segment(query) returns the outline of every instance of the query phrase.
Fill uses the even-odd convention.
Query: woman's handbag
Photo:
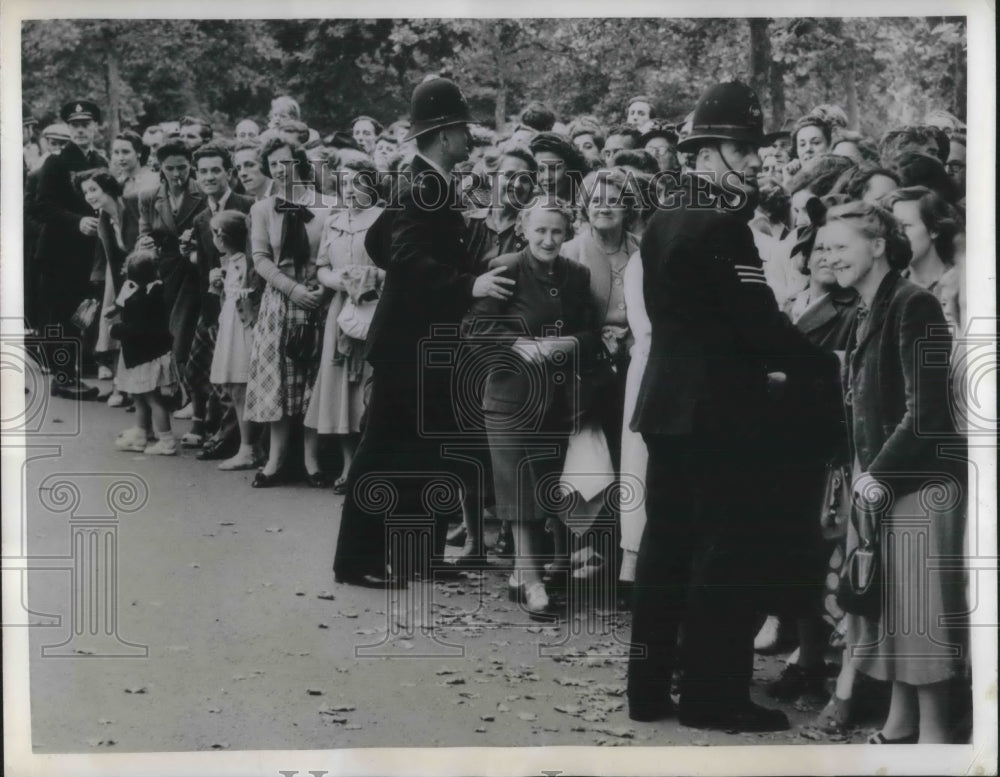
[[[828,464],[826,468],[826,478],[821,506],[820,523],[822,536],[825,541],[839,540],[845,536],[847,523],[850,518],[852,499],[852,487],[849,469],[844,465]]]
[[[320,328],[320,319],[315,313],[310,312],[305,321],[297,322],[290,325],[286,338],[285,351],[287,357],[302,364],[307,364],[319,360],[322,344],[322,332]]]
[[[876,513],[864,510],[856,500],[850,511],[850,520],[857,534],[858,544],[846,557],[841,568],[837,597],[838,606],[846,612],[877,620],[881,618],[883,593],[883,569],[879,536],[882,522]]]
[[[100,310],[100,303],[97,299],[91,298],[82,301],[74,312],[71,317],[71,323],[78,328],[81,332],[86,333],[92,326]]]
[[[364,341],[367,337],[377,304],[377,299],[356,304],[348,297],[336,319],[341,332],[351,338]]]

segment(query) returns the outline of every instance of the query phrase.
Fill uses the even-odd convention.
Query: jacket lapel
[[[204,196],[193,181],[189,181],[188,187],[180,206],[176,221],[178,227],[183,226],[204,201]]]
[[[169,197],[166,183],[162,183],[156,196],[155,208],[160,215],[162,221],[169,231],[175,233],[177,232],[177,226],[170,206]]]
[[[827,295],[820,304],[807,309],[796,323],[797,328],[804,333],[809,333],[823,326],[836,316],[837,311],[831,296]]]
[[[888,275],[884,278],[875,296],[868,318],[867,329],[863,337],[857,344],[852,353],[851,359],[853,364],[861,354],[874,337],[880,332],[884,324],[890,302],[896,285],[900,279],[898,271],[891,271]],[[860,325],[860,320],[855,327]]]

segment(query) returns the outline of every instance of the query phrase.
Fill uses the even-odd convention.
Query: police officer
[[[635,582],[633,628],[628,683],[629,714],[635,720],[656,720],[676,713],[669,695],[671,675],[677,663],[684,667],[678,714],[682,725],[745,731],[783,730],[789,725],[783,712],[760,707],[750,701],[756,602],[763,585],[755,545],[780,539],[761,536],[768,509],[765,482],[769,373],[785,372],[789,380],[811,380],[838,368],[804,339],[780,313],[764,275],[747,221],[754,210],[763,115],[755,92],[736,81],[710,87],[696,104],[690,133],[678,145],[691,158],[691,171],[667,204],[653,215],[641,244],[645,301],[652,325],[651,350],[631,427],[642,433],[649,450],[647,477],[647,525],[642,539]],[[683,620],[684,655],[676,660],[677,628]]]
[[[386,270],[385,285],[367,335],[367,359],[373,366],[373,381],[365,428],[350,471],[334,563],[337,581],[371,587],[402,583],[387,576],[387,562],[393,566],[393,576],[408,572],[386,554],[384,515],[369,500],[370,475],[383,480],[399,496],[393,512],[417,517],[425,511],[422,497],[435,472],[451,471],[455,464],[441,460],[441,432],[449,432],[453,422],[450,387],[437,376],[440,372],[423,370],[420,342],[442,324],[457,326],[475,298],[490,296],[505,299],[513,282],[493,270],[477,276],[467,270],[470,265],[465,244],[465,226],[451,173],[453,167],[467,159],[470,152],[469,108],[458,86],[447,78],[432,78],[415,87],[411,103],[412,128],[406,140],[416,139],[417,150],[406,181],[401,184],[397,207],[387,209],[369,231],[365,246],[375,262]],[[442,556],[447,523],[439,517],[433,552]]]
[[[102,112],[93,101],[82,99],[65,103],[59,115],[70,128],[70,142],[46,158],[40,170],[32,216],[42,225],[35,254],[38,265],[40,303],[46,312],[41,315],[47,324],[62,326],[62,336],[77,340],[69,362],[53,365],[52,395],[75,399],[94,399],[99,389],[80,382],[78,358],[83,352],[84,344],[81,334],[71,323],[72,316],[80,303],[90,295],[90,275],[94,258],[98,219],[73,182],[74,173],[98,167],[107,167],[107,160],[93,148]]]

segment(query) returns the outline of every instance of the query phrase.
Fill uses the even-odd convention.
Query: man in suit
[[[158,251],[158,271],[164,286],[165,298],[170,314],[169,326],[173,339],[173,355],[182,374],[188,358],[198,316],[199,294],[195,266],[181,250],[181,239],[190,240],[194,219],[206,206],[206,199],[191,176],[191,151],[180,141],[169,141],[157,149],[157,158],[160,164],[161,186],[140,192],[138,198],[140,217],[140,237],[136,248]],[[190,418],[193,411],[190,405],[174,417]]]
[[[197,149],[192,155],[196,181],[208,205],[193,219],[191,240],[182,245],[182,251],[189,256],[196,269],[197,285],[199,296],[199,314],[189,356],[185,378],[192,394],[193,422],[190,432],[182,438],[182,443],[194,447],[206,443],[198,458],[204,460],[224,459],[235,453],[238,442],[238,427],[232,402],[223,403],[209,381],[220,310],[220,297],[208,292],[210,270],[220,267],[220,255],[214,244],[210,223],[212,216],[223,210],[236,210],[248,214],[254,199],[233,192],[228,184],[233,165],[229,151],[221,144],[210,142]],[[207,443],[203,439],[210,430],[216,432]]]
[[[83,336],[70,321],[80,302],[88,298],[91,291],[89,280],[94,258],[98,220],[73,180],[74,173],[108,165],[107,160],[93,148],[101,118],[101,111],[93,101],[80,99],[64,104],[59,114],[70,129],[70,142],[46,158],[40,169],[35,197],[29,204],[31,215],[41,226],[35,254],[38,272],[41,315],[46,324],[62,327],[62,337],[76,340],[77,346],[68,362],[53,365],[52,395],[75,399],[95,399],[99,393],[97,387],[88,386],[80,380],[78,357],[82,356],[85,345]]]
[[[387,573],[387,563],[403,585],[408,571],[400,568],[401,558],[388,559],[383,512],[367,496],[384,483],[399,495],[393,513],[416,516],[426,513],[420,499],[437,472],[448,473],[456,466],[441,459],[442,437],[423,434],[454,429],[449,384],[422,368],[420,343],[442,324],[458,325],[474,299],[489,296],[507,298],[512,282],[493,270],[477,276],[468,271],[464,220],[459,208],[452,168],[469,157],[469,108],[458,86],[446,78],[433,78],[415,87],[411,104],[412,127],[408,139],[416,139],[418,150],[407,181],[401,185],[398,208],[388,209],[370,231],[366,246],[376,263],[386,270],[385,284],[367,337],[367,357],[374,369],[368,421],[351,467],[334,562],[337,581],[378,587],[396,582]],[[432,552],[442,556],[447,523],[438,516]]]
[[[766,281],[748,224],[754,208],[762,131],[762,113],[755,92],[739,82],[710,87],[696,105],[691,132],[679,146],[692,157],[692,172],[665,208],[654,213],[641,243],[645,300],[652,326],[651,350],[631,428],[642,433],[650,453],[646,478],[648,519],[641,544],[634,588],[632,647],[627,690],[631,718],[651,721],[675,714],[669,692],[679,625],[684,620],[683,678],[679,715],[683,725],[749,731],[782,730],[789,726],[784,713],[754,705],[749,698],[756,608],[764,584],[756,547],[781,539],[768,535],[767,428],[770,373],[785,372],[789,381],[814,380],[837,359],[812,346],[780,312]]]

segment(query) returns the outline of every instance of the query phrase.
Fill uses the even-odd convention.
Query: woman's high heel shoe
[[[270,488],[281,484],[281,479],[279,473],[267,475],[262,470],[257,472],[251,484],[251,487],[256,488]]]

